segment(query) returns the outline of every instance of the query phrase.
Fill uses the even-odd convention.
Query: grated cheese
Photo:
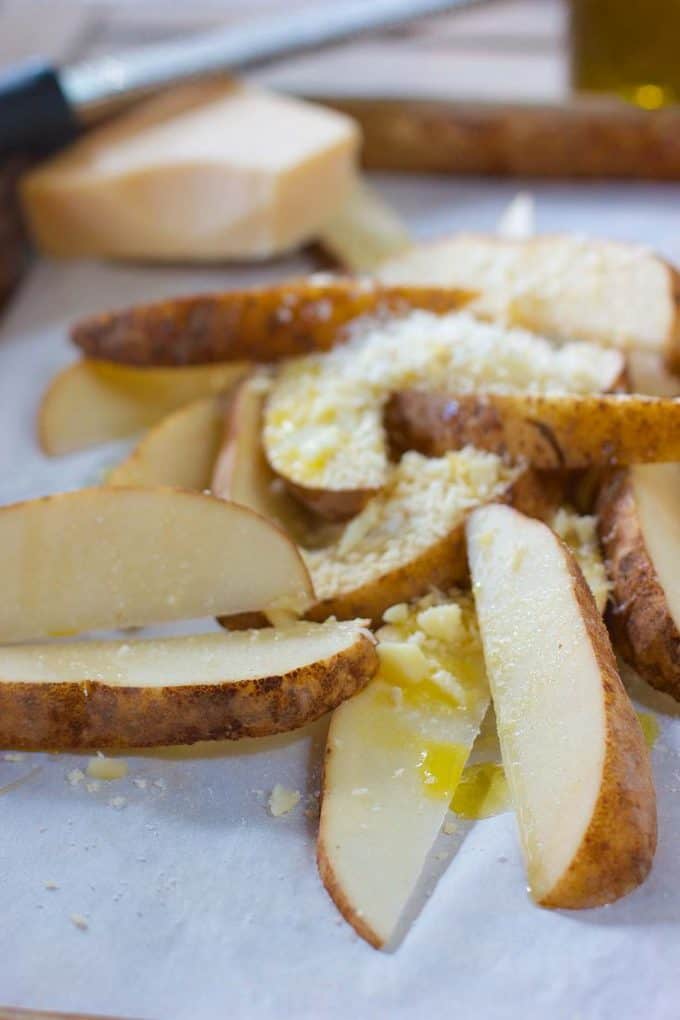
[[[410,387],[448,388],[460,394],[473,392],[588,393],[609,389],[621,374],[623,363],[621,353],[582,343],[567,343],[559,348],[536,334],[479,321],[466,313],[453,313],[441,316],[418,310],[403,318],[366,329],[330,352],[290,360],[281,368],[265,410],[263,440],[271,466],[280,474],[299,484],[331,490],[381,487],[387,471],[386,440],[382,423],[382,407],[390,392]]]
[[[436,458],[427,458],[415,452],[405,453],[398,465],[391,468],[385,486],[341,532],[338,539],[322,549],[302,550],[318,599],[328,598],[352,590],[410,563],[461,524],[469,509],[498,497],[517,476],[520,469],[507,467],[497,455],[468,448]]]

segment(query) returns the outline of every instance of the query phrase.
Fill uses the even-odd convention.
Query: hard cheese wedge
[[[82,140],[26,177],[22,190],[24,209],[35,240],[44,251],[57,256],[97,255],[123,257],[179,258],[270,257],[310,239],[341,204],[354,182],[358,132],[350,118],[323,108],[228,81],[187,85],[150,101]]]
[[[321,878],[341,913],[362,937],[378,949],[391,939],[421,873],[429,851],[439,831],[490,700],[471,598],[465,594],[446,599],[430,595],[413,606],[397,605],[385,614],[391,622],[379,632],[380,671],[367,689],[335,711],[329,731],[325,763],[322,806],[317,855]]]

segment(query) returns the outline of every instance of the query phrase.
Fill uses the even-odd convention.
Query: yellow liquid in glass
[[[614,93],[643,108],[652,109],[680,101],[680,0],[571,0],[571,75],[573,87],[582,90]]]

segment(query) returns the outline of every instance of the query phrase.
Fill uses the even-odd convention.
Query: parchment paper
[[[0,788],[24,779],[0,795],[0,1002],[17,1006],[154,1018],[432,1018],[440,1016],[494,1020],[676,1020],[680,1012],[680,721],[664,713],[654,755],[661,839],[653,873],[644,886],[616,906],[578,913],[540,911],[528,900],[513,818],[509,814],[462,828],[460,837],[442,837],[449,862],[432,861],[416,904],[423,907],[396,953],[378,953],[361,941],[339,917],[320,884],[314,864],[315,820],[306,813],[313,801],[326,722],[292,736],[168,755],[128,756],[129,777],[89,792],[86,781],[68,782],[70,770],[86,768],[86,756],[0,755]],[[51,461],[40,455],[33,433],[39,395],[52,374],[75,357],[66,340],[67,324],[79,315],[165,295],[268,280],[304,271],[308,263],[301,257],[257,270],[126,267],[88,263],[38,263],[11,308],[0,336],[0,502],[7,502],[95,482],[125,444]],[[675,186],[535,186],[540,230],[565,229],[643,241],[680,261],[680,190]],[[491,229],[518,185],[382,177],[382,190],[420,234],[437,234],[453,228]],[[289,816],[272,819],[266,809],[267,796],[277,781],[302,792],[302,802]],[[642,690],[641,699],[672,713],[670,702]],[[77,928],[71,915],[82,915],[88,928]]]

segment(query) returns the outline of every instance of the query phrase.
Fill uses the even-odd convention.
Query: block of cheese
[[[319,106],[256,89],[239,82],[224,80],[179,87],[151,100],[88,135],[26,176],[21,190],[25,214],[34,239],[44,252],[58,256],[102,256],[163,259],[267,258],[309,241],[338,209],[354,185],[359,133],[352,119]]]
[[[679,272],[647,249],[633,245],[566,235],[544,235],[522,240],[480,235],[462,234],[418,246],[385,262],[377,272],[383,283],[454,287],[477,291],[479,296],[469,307],[480,315],[503,321],[561,340],[578,339],[626,349],[665,351],[671,361],[680,350]]]

